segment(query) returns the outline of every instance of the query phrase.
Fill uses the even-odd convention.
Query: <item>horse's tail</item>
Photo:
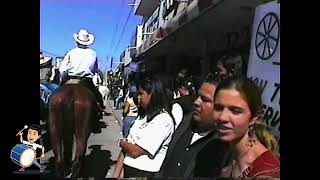
[[[98,110],[99,112],[98,106],[96,106],[95,98],[92,92],[86,88],[78,85],[66,85],[55,93],[53,95],[50,101],[50,112],[52,128],[53,133],[57,133],[63,137],[71,137],[75,132],[75,127],[77,123],[81,124],[86,123],[87,119],[98,119]],[[91,123],[87,126],[91,128]]]
[[[67,86],[65,86],[55,93],[52,96],[49,103],[49,118],[48,122],[51,142],[56,150],[55,154],[59,154],[63,152],[64,159],[60,159],[63,157],[56,156],[57,163],[62,162],[66,160],[69,164],[71,162],[72,154],[73,138],[73,134],[75,134],[75,121],[76,117],[75,108],[75,94],[74,89]],[[59,153],[56,151],[60,151]]]

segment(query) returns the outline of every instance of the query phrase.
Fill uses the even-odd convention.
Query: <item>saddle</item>
[[[80,84],[81,80],[79,79],[71,79],[67,80],[64,84]]]
[[[86,87],[91,91],[92,91],[89,86],[88,88],[84,83],[82,83],[85,78],[80,78],[78,77],[74,78],[72,77],[70,78],[63,83],[66,84],[76,84],[81,85]],[[98,117],[98,119],[103,119],[103,111],[102,111],[99,103],[97,102],[98,109],[97,113]]]
[[[91,123],[93,123],[92,126],[93,124],[92,132],[95,133],[100,133],[101,131],[100,127],[99,126],[99,120],[102,119],[103,119],[103,112],[102,112],[99,104],[97,101],[97,106],[98,108],[96,110],[96,120]],[[77,78],[79,77],[73,78],[72,77],[68,79],[61,84],[67,85],[74,84],[86,87],[87,88],[93,93],[95,93],[91,91],[90,87],[87,87],[87,86],[83,81],[84,78]]]

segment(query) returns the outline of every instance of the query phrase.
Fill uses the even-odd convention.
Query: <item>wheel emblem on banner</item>
[[[279,20],[276,13],[270,12],[263,17],[258,26],[256,34],[255,42],[255,46],[257,54],[260,59],[265,60],[269,59],[275,52],[278,46],[279,41],[280,37],[280,25]]]

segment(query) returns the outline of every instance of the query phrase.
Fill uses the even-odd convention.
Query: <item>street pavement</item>
[[[106,113],[103,118],[100,122],[101,126],[101,133],[93,134],[91,132],[88,142],[86,153],[84,160],[84,167],[80,173],[80,177],[89,178],[110,178],[115,167],[116,160],[121,149],[117,145],[118,139],[123,137],[121,132],[122,124],[122,110],[115,110],[112,108],[113,102],[112,100],[106,100]],[[43,132],[44,144],[46,151],[45,158],[42,162],[43,165],[47,166],[42,176],[44,178],[50,178],[55,176],[53,160],[53,152],[49,142],[47,132]],[[73,150],[73,160],[75,154]],[[75,145],[74,143],[73,149],[75,149]]]

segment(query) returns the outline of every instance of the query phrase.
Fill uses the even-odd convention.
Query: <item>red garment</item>
[[[266,151],[257,158],[250,167],[247,168],[241,175],[241,177],[249,177],[266,176],[276,178],[280,178],[280,160],[270,151]]]

